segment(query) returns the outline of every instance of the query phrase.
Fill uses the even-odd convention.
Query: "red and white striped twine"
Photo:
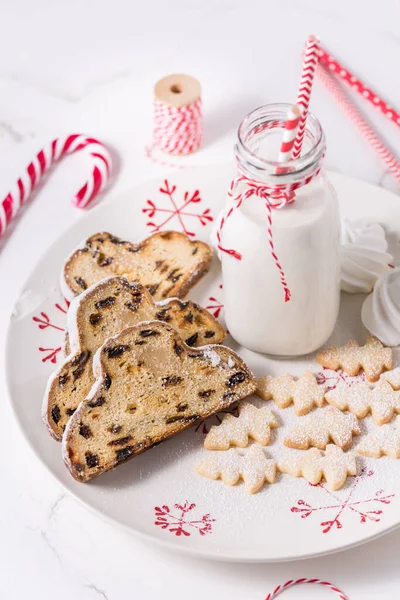
[[[180,107],[176,107],[160,102],[156,97],[154,100],[154,117],[153,146],[164,153],[176,155],[184,155],[189,154],[198,150],[201,144],[203,136],[202,117],[202,102],[200,97],[194,103]]]
[[[332,95],[337,103],[344,111],[354,123],[370,144],[377,152],[383,161],[393,173],[396,178],[400,181],[400,163],[396,157],[386,146],[365,120],[353,102],[348,98],[339,82],[335,78],[332,71],[318,64],[317,74],[318,78]]]
[[[306,43],[304,54],[302,72],[297,99],[297,105],[301,108],[302,112],[296,138],[293,147],[292,158],[295,159],[299,157],[301,153],[307,118],[315,71],[318,60],[319,40],[314,36],[309,36]]]
[[[272,600],[287,589],[296,585],[303,584],[315,584],[324,586],[334,592],[340,600],[348,600],[347,596],[338,588],[329,582],[318,579],[301,578],[296,580],[290,580],[283,584],[276,587],[274,591],[269,594],[266,598],[266,600]]]
[[[238,260],[242,260],[242,255],[234,249],[225,248],[222,244],[222,231],[226,222],[233,212],[239,208],[245,200],[255,195],[264,201],[268,212],[267,213],[268,224],[267,229],[268,240],[271,253],[280,276],[281,284],[284,291],[284,298],[285,302],[290,301],[291,295],[282,266],[280,263],[274,246],[272,228],[272,210],[279,209],[294,201],[294,194],[295,190],[310,183],[320,172],[320,167],[309,175],[295,182],[287,184],[276,184],[272,186],[266,183],[253,180],[242,174],[232,180],[228,193],[228,195],[232,200],[232,205],[226,215],[222,216],[217,233],[218,249]],[[234,196],[234,190],[240,186],[245,188]]]
[[[79,190],[72,200],[74,206],[84,209],[105,186],[111,174],[112,158],[107,148],[99,140],[80,134],[72,134],[65,137],[55,139],[45,148],[39,151],[34,159],[28,166],[25,172],[17,181],[13,188],[7,195],[0,204],[0,236],[4,233],[9,224],[17,214],[20,206],[26,202],[45,175],[54,164],[67,155],[82,150],[91,157],[92,170],[89,178]]]
[[[375,107],[379,110],[390,120],[400,127],[400,113],[388,104],[377,94],[363,83],[352,73],[348,69],[343,67],[331,54],[327,52],[324,48],[320,47],[318,50],[319,62],[326,65],[328,69],[337,75],[341,78]]]

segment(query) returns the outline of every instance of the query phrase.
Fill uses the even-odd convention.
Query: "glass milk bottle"
[[[340,219],[336,194],[323,173],[322,166],[325,150],[325,136],[318,121],[312,114],[308,116],[301,158],[281,164],[276,164],[282,132],[289,106],[285,104],[271,104],[257,109],[248,115],[240,125],[235,150],[239,176],[234,180],[224,211],[224,220],[219,230],[225,304],[226,323],[230,333],[236,341],[250,350],[281,356],[297,356],[314,351],[326,342],[334,328],[338,313],[340,296],[340,273],[339,250]],[[296,195],[292,199],[289,191],[294,188]],[[289,190],[282,198],[281,190]]]

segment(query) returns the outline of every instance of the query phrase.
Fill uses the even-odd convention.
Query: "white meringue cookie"
[[[400,345],[400,268],[395,268],[381,276],[376,283],[374,290],[366,299],[363,304],[362,309],[361,316],[364,326],[384,344],[390,346],[396,346]]]
[[[368,293],[372,291],[378,278],[390,269],[389,265],[393,260],[392,255],[387,252],[388,248],[385,232],[382,226],[376,223],[369,223],[363,220],[351,222],[345,218],[342,222],[341,237],[341,290],[351,293]]]

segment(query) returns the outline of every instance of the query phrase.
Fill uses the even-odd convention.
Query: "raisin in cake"
[[[139,284],[131,284],[123,277],[115,277],[106,279],[92,286],[72,301],[68,314],[68,323],[70,354],[67,359],[50,378],[43,403],[43,419],[50,433],[56,440],[61,440],[65,425],[81,401],[85,399],[95,381],[92,370],[92,359],[98,348],[110,337],[117,334],[126,327],[135,325],[143,321],[156,320],[167,322],[178,331],[188,346],[199,346],[211,343],[221,343],[226,335],[224,329],[208,311],[191,301],[183,302],[177,299],[171,299],[160,304],[156,303],[146,288]]]
[[[255,378],[242,359],[231,350],[223,346],[210,346],[194,349],[187,346],[177,332],[165,322],[153,321],[128,328],[109,340],[97,351],[94,361],[96,382],[89,395],[80,405],[69,421],[63,436],[63,457],[68,468],[76,480],[85,482],[180,432],[199,420],[204,419],[253,393],[256,388]]]
[[[70,300],[95,283],[109,276],[124,276],[131,282],[138,282],[145,286],[156,300],[162,300],[169,297],[184,297],[192,286],[207,272],[211,265],[212,251],[208,245],[200,241],[190,241],[183,233],[172,231],[157,233],[136,244],[121,239],[108,233],[98,233],[87,239],[83,246],[72,253],[65,263],[61,277],[61,285],[64,296]]]

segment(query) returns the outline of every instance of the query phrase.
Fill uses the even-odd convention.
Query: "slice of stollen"
[[[124,276],[131,282],[142,283],[156,300],[162,300],[169,297],[184,297],[192,286],[209,270],[211,264],[212,250],[208,245],[200,241],[190,241],[184,234],[174,231],[156,233],[136,244],[126,241],[106,232],[94,234],[69,256],[63,268],[60,281],[63,295],[70,300],[95,283],[109,276]]]
[[[254,376],[240,357],[227,347],[214,345],[196,349],[188,347],[176,331],[166,323],[154,321],[128,328],[109,340],[97,351],[94,361],[96,381],[89,395],[80,405],[68,423],[63,438],[63,455],[65,463],[75,479],[85,482],[117,466],[128,459],[177,434],[197,421],[204,419],[253,393],[257,387]]]
[[[92,370],[92,359],[98,348],[110,337],[117,334],[124,328],[135,325],[143,321],[156,320],[165,321],[177,330],[188,346],[199,346],[211,343],[221,343],[227,334],[222,327],[210,313],[192,301],[183,302],[177,299],[156,303],[146,288],[139,284],[130,284],[125,278],[116,277],[106,279],[94,285],[73,300],[68,313],[68,325],[70,352],[66,360],[50,377],[43,402],[43,419],[52,437],[61,440],[65,425],[81,401],[85,399],[95,381]]]

